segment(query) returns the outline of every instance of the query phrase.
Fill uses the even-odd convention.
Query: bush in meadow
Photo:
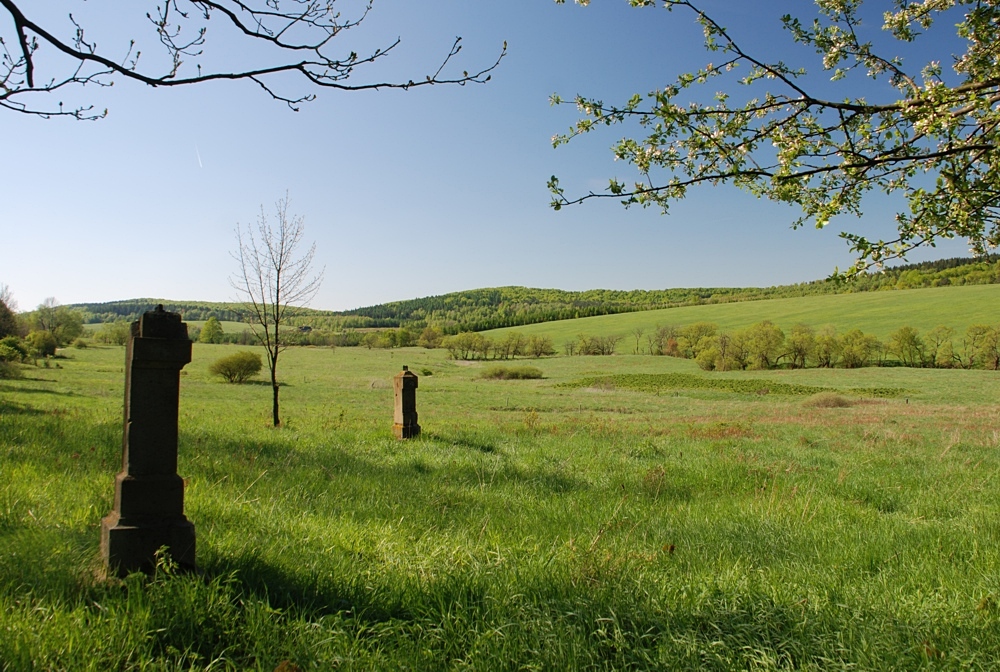
[[[21,362],[28,358],[28,347],[22,340],[15,336],[8,336],[0,339],[0,362]]]
[[[844,408],[853,406],[854,402],[848,398],[834,392],[826,391],[814,394],[802,402],[802,405],[811,408]]]
[[[484,370],[482,377],[483,379],[504,380],[538,379],[543,377],[542,371],[536,367],[528,366],[517,366],[513,367],[499,366],[491,366]]]
[[[25,341],[28,347],[29,355],[36,357],[47,357],[54,356],[57,346],[57,341],[51,332],[47,331],[36,330],[31,332],[26,336]]]
[[[212,363],[209,367],[209,372],[213,375],[218,375],[224,378],[228,383],[243,383],[260,372],[263,366],[260,355],[247,351],[240,351],[222,358]]]
[[[704,337],[697,355],[694,357],[695,361],[702,370],[712,371],[717,368],[724,369],[726,359],[722,356],[718,347],[718,337]]]

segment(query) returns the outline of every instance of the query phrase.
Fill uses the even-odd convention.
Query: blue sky
[[[227,279],[233,272],[234,227],[252,222],[288,192],[293,212],[305,218],[307,237],[317,243],[316,264],[325,268],[325,280],[311,307],[341,309],[487,286],[520,285],[569,289],[772,285],[817,279],[852,263],[847,247],[837,236],[838,226],[878,237],[892,234],[896,200],[873,199],[862,221],[836,221],[828,230],[789,230],[795,210],[755,199],[732,188],[697,188],[665,217],[655,210],[624,209],[614,201],[594,201],[554,212],[545,181],[555,173],[569,194],[603,188],[611,176],[630,180],[629,167],[612,162],[609,148],[624,132],[613,128],[553,150],[549,139],[577,119],[572,106],[551,107],[548,96],[585,94],[613,102],[651,90],[712,59],[701,47],[701,32],[688,13],[630,8],[625,0],[596,0],[587,8],[544,0],[425,0],[377,0],[367,20],[351,37],[357,49],[382,45],[399,36],[403,43],[371,76],[404,80],[432,72],[458,34],[465,46],[453,65],[456,72],[490,64],[506,39],[509,53],[488,84],[360,93],[325,91],[295,114],[250,83],[219,83],[166,90],[118,80],[113,88],[78,91],[110,114],[102,121],[47,120],[0,111],[6,145],[0,175],[1,283],[8,284],[23,311],[53,296],[63,303],[154,297],[178,300],[228,301],[237,298]],[[787,11],[813,11],[804,0],[705,1],[740,40],[765,52],[812,59],[808,52],[787,45],[777,18]],[[123,6],[90,3],[99,15],[103,45],[128,40]],[[912,256],[914,260],[966,254],[964,243],[958,240]],[[61,27],[79,1],[46,4]],[[234,57],[239,45],[211,40],[211,57]]]

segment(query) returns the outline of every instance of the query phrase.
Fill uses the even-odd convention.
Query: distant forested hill
[[[145,311],[153,310],[158,304],[162,304],[167,311],[181,313],[186,320],[195,321],[206,320],[213,316],[222,321],[240,321],[240,316],[235,307],[229,304],[192,301],[175,301],[151,298],[141,298],[101,303],[80,303],[69,306],[83,312],[85,323],[97,323],[114,322],[118,320],[134,321]]]
[[[824,280],[764,288],[685,288],[658,290],[591,290],[576,292],[553,289],[536,289],[516,286],[470,290],[416,299],[393,302],[341,312],[299,309],[291,322],[295,325],[331,330],[409,327],[414,330],[433,324],[447,333],[484,330],[558,320],[675,307],[825,294],[891,290],[954,285],[991,284],[1000,282],[1000,256],[992,255],[984,259],[955,258],[900,266],[847,281]],[[71,307],[83,310],[87,323],[137,319],[142,312],[162,303],[167,310],[181,313],[189,321],[205,320],[212,316],[225,321],[240,321],[239,304],[171,301],[159,299],[135,299],[106,303],[75,304]]]

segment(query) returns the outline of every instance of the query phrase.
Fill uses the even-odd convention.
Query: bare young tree
[[[275,221],[272,227],[262,205],[256,225],[236,226],[237,249],[232,255],[239,265],[239,271],[229,279],[231,284],[242,296],[246,319],[253,333],[265,348],[273,395],[272,415],[274,427],[280,426],[277,368],[279,354],[287,347],[281,330],[296,307],[307,304],[318,290],[322,280],[323,270],[313,276],[311,268],[315,252],[315,242],[303,252],[304,221],[301,216],[290,215],[288,211],[289,201],[287,194],[275,204]]]
[[[76,87],[98,88],[112,85],[115,78],[134,81],[154,87],[170,87],[224,80],[250,80],[275,99],[293,108],[314,98],[317,88],[355,90],[485,82],[506,52],[506,43],[495,62],[475,72],[452,73],[449,64],[461,49],[461,38],[457,38],[431,74],[391,81],[373,80],[356,83],[349,80],[358,69],[387,57],[401,43],[399,38],[361,53],[349,49],[337,50],[335,38],[358,27],[372,8],[372,2],[359,1],[344,14],[336,0],[172,0],[124,3],[114,9],[114,22],[101,15],[102,8],[88,8],[85,4],[63,0],[67,18],[56,20],[59,10],[26,0],[0,0],[0,108],[46,117],[68,116],[80,119],[99,119],[108,113],[88,105],[54,104],[52,93],[66,94]],[[208,50],[210,24],[214,50]],[[302,88],[289,89],[296,80]],[[235,63],[228,54],[239,54]]]

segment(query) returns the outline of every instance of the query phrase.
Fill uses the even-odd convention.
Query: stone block
[[[185,518],[183,506],[184,481],[177,473],[179,382],[181,368],[191,360],[191,344],[187,336],[187,326],[177,314],[167,312],[159,305],[156,310],[147,312],[132,327],[126,354],[125,392],[122,458],[122,470],[116,477],[113,511],[101,521],[101,555],[108,573],[123,575],[136,571],[151,571],[156,567],[157,552],[163,547],[181,568],[195,568],[195,526]]]
[[[418,384],[418,377],[404,366],[403,371],[395,376],[393,380],[394,392],[394,418],[393,431],[396,438],[407,439],[418,436],[421,430],[418,421],[415,397]]]

